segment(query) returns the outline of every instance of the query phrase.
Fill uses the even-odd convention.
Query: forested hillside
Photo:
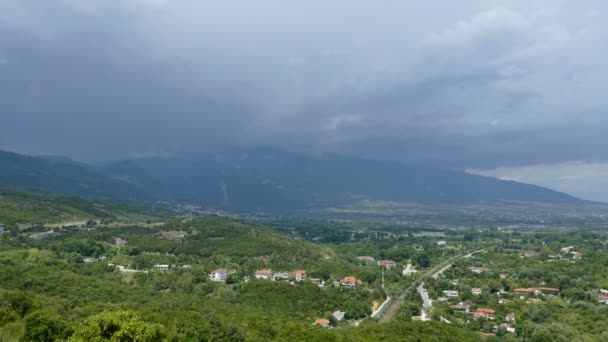
[[[41,192],[62,192],[94,199],[112,200],[116,202],[153,203],[160,201],[172,203],[193,203],[201,206],[231,210],[282,213],[291,213],[314,209],[318,210],[332,206],[358,203],[363,200],[406,203],[443,204],[460,205],[516,201],[578,205],[587,203],[566,194],[536,186],[474,175],[459,171],[443,169],[435,166],[407,165],[395,162],[377,161],[334,155],[313,156],[269,150],[221,152],[185,157],[131,159],[94,165],[78,163],[65,158],[31,157],[0,151],[0,187]]]

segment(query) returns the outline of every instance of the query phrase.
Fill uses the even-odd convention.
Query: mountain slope
[[[414,165],[404,165],[399,163],[368,160],[331,155],[317,157],[272,151],[249,151],[226,153],[195,158],[151,159],[138,159],[110,164],[100,168],[100,172],[119,179],[126,179],[142,187],[155,190],[156,194],[168,199],[201,202],[208,205],[240,209],[269,211],[303,209],[350,202],[361,199],[370,199],[432,204],[457,204],[505,201],[518,201],[569,204],[581,204],[586,202],[569,195],[537,186],[475,175],[464,172]]]
[[[194,202],[209,207],[217,207],[236,210],[252,210],[272,212],[302,210],[352,203],[363,199],[432,204],[470,204],[503,201],[517,201],[568,204],[581,204],[586,202],[566,194],[536,186],[433,167],[401,164],[396,162],[376,161],[333,155],[314,156],[265,150],[241,151],[187,158],[155,158],[124,160],[95,166],[78,163],[65,158],[49,157],[33,157],[0,151],[0,188],[5,188],[41,192],[59,192],[103,200],[143,202],[150,201]]]
[[[0,187],[27,191],[65,193],[98,199],[106,199],[127,201],[134,200],[142,200],[148,198],[144,191],[126,182],[110,178],[95,171],[83,164],[78,163],[65,158],[47,157],[32,157],[9,152],[0,151]]]

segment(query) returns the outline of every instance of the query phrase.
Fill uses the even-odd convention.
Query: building
[[[478,274],[483,272],[490,271],[490,269],[489,268],[479,267],[469,267],[469,270],[473,272]]]
[[[332,316],[338,321],[339,321],[343,320],[345,316],[345,312],[343,312],[338,310],[334,312],[333,311]]]
[[[362,281],[353,276],[348,276],[339,281],[341,286],[353,288],[358,286],[362,284]]]
[[[457,297],[459,296],[459,292],[456,290],[444,290],[443,292],[445,296],[449,298],[453,297]]]
[[[3,233],[5,228],[4,224],[0,224],[0,234],[2,234]]]
[[[170,267],[169,265],[161,264],[156,264],[158,265],[154,265],[153,267],[158,270],[165,271],[169,269]]]
[[[541,302],[541,300],[537,298],[529,298],[527,301],[528,304],[535,304]]]
[[[273,278],[273,274],[271,270],[269,269],[264,269],[260,270],[257,270],[255,275],[256,279],[265,279],[270,280]]]
[[[306,280],[306,274],[305,270],[296,270],[294,275],[295,281],[302,281]]]
[[[219,268],[221,269],[217,269],[211,272],[209,276],[212,281],[216,281],[221,282],[225,281],[228,276],[227,272],[223,269]]]
[[[447,242],[442,240],[443,241],[438,241],[437,244],[439,246],[443,246],[447,245]]]
[[[331,323],[328,319],[322,318],[318,319],[317,318],[314,322],[314,325],[317,325],[325,328],[329,328]]]
[[[474,306],[474,304],[470,302],[466,301],[468,302],[459,302],[459,303],[455,305],[451,305],[450,308],[454,309],[452,310],[463,311],[463,310],[467,313],[469,312],[472,306]]]
[[[375,258],[371,256],[360,256],[356,258],[361,261],[363,261],[369,263],[373,262],[374,260],[375,262]]]
[[[498,276],[502,279],[508,278],[507,277],[508,275],[503,273],[502,273]]]
[[[493,320],[495,317],[495,310],[486,308],[478,308],[475,312],[469,313],[472,314],[474,319],[484,318],[489,320]]]
[[[561,252],[567,254],[568,252],[569,254],[571,250],[574,249],[574,246],[569,246],[567,247],[561,248]]]
[[[559,289],[555,288],[541,287],[535,287],[533,288],[517,288],[513,290],[514,293],[523,294],[532,294],[532,293],[537,295],[542,293],[543,294],[557,294],[559,293]]]
[[[378,266],[383,266],[387,268],[388,269],[392,268],[396,266],[396,262],[391,260],[382,260],[378,261]]]
[[[472,294],[478,296],[476,295],[481,295],[482,293],[482,292],[481,288],[472,288],[471,291]]]
[[[289,278],[289,273],[287,272],[278,272],[273,274],[273,280],[277,281],[278,280],[288,280]],[[256,276],[257,278],[257,275]]]
[[[515,314],[513,313],[509,313],[511,314],[507,314],[505,318],[505,322],[514,323],[516,322]]]
[[[598,302],[608,305],[608,296],[604,295],[600,295],[602,296],[597,297]]]

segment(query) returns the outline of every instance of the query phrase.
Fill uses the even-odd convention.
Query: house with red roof
[[[323,318],[319,318],[314,321],[314,325],[317,325],[325,328],[329,328],[331,322],[327,319]]]
[[[257,270],[255,275],[256,279],[265,279],[270,280],[273,278],[273,274],[271,270],[269,269],[264,269],[260,270]]]
[[[353,288],[358,286],[362,284],[362,281],[353,276],[348,276],[339,281],[341,286]]]
[[[489,320],[493,320],[495,317],[495,310],[487,308],[476,308],[478,309],[474,312],[469,313],[472,315],[474,319],[484,318]]]
[[[387,268],[388,269],[392,268],[396,266],[396,262],[391,260],[382,260],[378,261],[378,266],[383,266]]]

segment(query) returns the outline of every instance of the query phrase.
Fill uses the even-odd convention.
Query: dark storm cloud
[[[76,0],[0,0],[0,148],[33,153],[66,154],[80,159],[95,160],[142,154],[191,153],[221,145],[267,145],[318,152],[335,151],[382,158],[439,163],[454,167],[488,167],[583,160],[607,160],[603,136],[608,127],[606,89],[605,41],[607,5],[600,1],[577,3],[566,1],[488,1],[407,3],[402,1],[370,2],[334,1],[246,1]]]

